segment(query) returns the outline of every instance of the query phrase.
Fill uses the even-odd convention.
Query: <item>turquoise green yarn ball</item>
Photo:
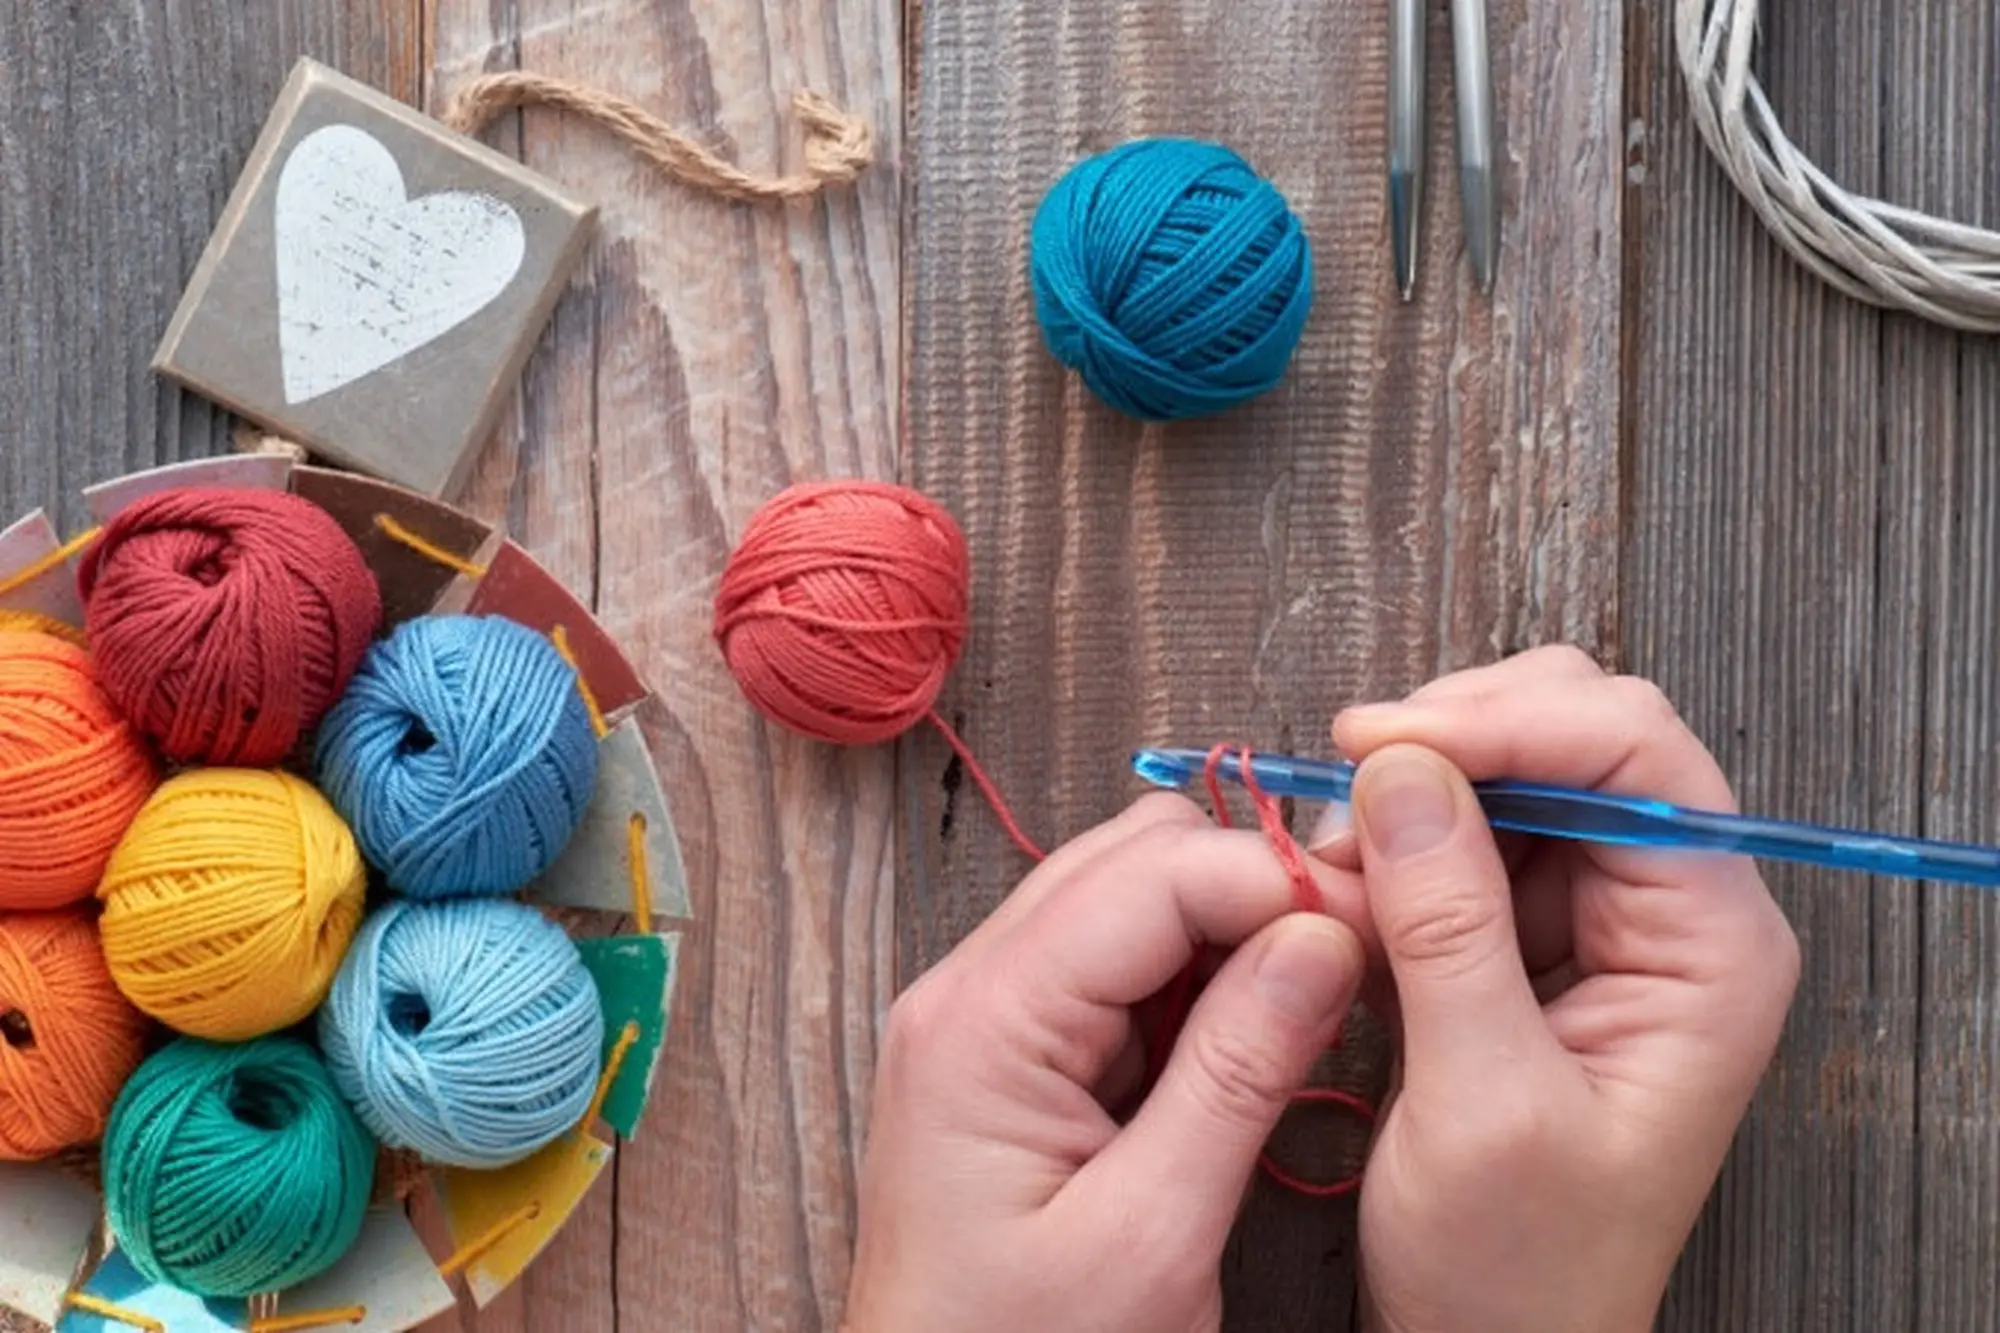
[[[142,1063],[114,1106],[103,1148],[106,1211],[119,1247],[142,1275],[200,1296],[239,1298],[289,1288],[325,1272],[346,1255],[359,1237],[374,1184],[377,1146],[342,1099],[314,1049],[291,1037],[270,1037],[243,1045],[217,1045],[183,1037]]]

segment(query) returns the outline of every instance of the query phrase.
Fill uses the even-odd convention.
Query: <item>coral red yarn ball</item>
[[[185,763],[265,767],[284,760],[342,692],[381,624],[381,590],[356,545],[324,509],[285,491],[194,487],[166,491],[140,499],[114,517],[85,554],[79,575],[97,676],[113,703],[170,758]]]
[[[724,572],[716,601],[714,633],[743,693],[766,717],[814,739],[853,745],[894,738],[928,715],[962,647],[968,620],[970,561],[962,531],[942,506],[913,490],[882,482],[836,481],[799,483],[778,494],[755,514]]]

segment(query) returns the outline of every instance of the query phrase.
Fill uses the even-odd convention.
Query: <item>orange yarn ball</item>
[[[48,633],[0,628],[0,910],[51,910],[90,898],[115,846],[158,780],[150,752],[95,683],[85,649]]]
[[[78,911],[0,915],[0,1160],[35,1161],[64,1150],[94,1143],[102,1136],[117,1096],[141,1061],[147,1022],[120,994],[107,970],[93,922]]]

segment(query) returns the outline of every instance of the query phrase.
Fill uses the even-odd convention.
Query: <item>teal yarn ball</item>
[[[217,1045],[190,1038],[175,1039],[141,1064],[113,1107],[102,1152],[105,1205],[112,1233],[135,1268],[150,1279],[205,1297],[241,1298],[291,1287],[327,1272],[347,1254],[359,1237],[374,1185],[378,1148],[341,1096],[316,1052],[294,1037],[271,1037],[240,1045]]]
[[[1155,138],[1132,141],[1076,164],[1058,181],[1039,206],[1031,230],[1031,273],[1037,318],[1049,350],[1107,404],[1143,421],[1169,421],[1214,414],[1274,388],[1286,372],[1311,310],[1313,279],[1310,246],[1300,221],[1280,192],[1230,148],[1193,139]]]
[[[328,712],[316,736],[314,760],[319,787],[352,828],[365,859],[382,871],[390,889],[414,899],[518,892],[551,865],[567,844],[594,795],[599,757],[597,739],[573,669],[546,635],[499,616],[433,615],[408,620],[370,648],[342,697]]]
[[[425,903],[392,902],[363,923],[319,1016],[320,1040],[335,1082],[380,1142],[438,1164],[490,1170],[524,1159],[580,1124],[593,1102],[602,1066],[604,1021],[595,981],[567,933],[539,912],[512,899],[474,898]]]

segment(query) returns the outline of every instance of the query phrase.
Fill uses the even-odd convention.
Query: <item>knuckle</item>
[[[891,1069],[904,1070],[921,1066],[927,1054],[949,1039],[946,1029],[951,1008],[942,979],[934,972],[921,977],[891,1003],[884,1029],[881,1059]]]
[[[1191,826],[1206,823],[1207,817],[1195,801],[1181,792],[1161,790],[1143,794],[1130,804],[1126,813],[1134,822],[1142,824],[1181,825]]]
[[[1566,676],[1603,675],[1603,668],[1595,657],[1577,645],[1570,643],[1560,643],[1530,649],[1528,654],[1538,666],[1543,666],[1552,672]]]
[[[1405,960],[1437,970],[1455,971],[1482,962],[1504,925],[1505,908],[1497,895],[1452,890],[1406,897],[1404,910],[1385,926],[1385,934],[1398,955]]]
[[[1796,931],[1774,901],[1768,913],[1769,919],[1757,966],[1766,977],[1776,1005],[1781,1011],[1788,1007],[1802,976],[1802,949]]]
[[[1266,1117],[1270,1106],[1287,1096],[1284,1073],[1277,1055],[1248,1034],[1205,1028],[1190,1045],[1191,1090],[1205,1112],[1225,1124],[1255,1124]]]
[[[1652,725],[1678,725],[1680,721],[1679,711],[1661,687],[1651,680],[1628,675],[1614,678],[1613,683],[1619,694],[1621,705],[1637,719]]]
[[[1785,976],[1795,981],[1799,973],[1801,962],[1801,945],[1795,928],[1774,900],[1768,900],[1770,904],[1768,911],[1770,941],[1773,954]]]

